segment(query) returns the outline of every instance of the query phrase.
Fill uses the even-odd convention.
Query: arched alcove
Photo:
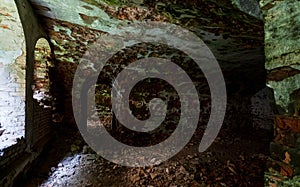
[[[33,93],[33,98],[37,100],[40,104],[42,106],[45,108],[50,108],[51,102],[50,88],[49,67],[53,66],[53,61],[51,55],[51,48],[48,42],[45,38],[40,38],[37,42],[35,46],[34,57],[34,84],[32,85]]]
[[[31,102],[28,103],[28,111],[27,115],[32,117],[32,122],[28,123],[26,131],[28,133],[28,137],[27,141],[30,147],[34,147],[38,146],[39,142],[47,141],[51,132],[52,98],[50,94],[50,85],[49,68],[53,65],[53,61],[52,57],[51,48],[47,39],[41,37],[36,40],[33,50],[34,57],[32,61],[28,61],[30,68],[29,76],[33,76],[31,77],[27,78],[31,80],[31,88],[27,89],[33,89],[29,92],[33,95],[29,95]]]
[[[0,44],[0,116],[0,155],[2,150],[15,144],[19,141],[18,140],[25,136],[25,84],[26,74],[25,70],[26,66],[26,54],[25,39],[17,8],[14,1],[2,1],[0,5],[0,35],[6,37],[1,37]]]

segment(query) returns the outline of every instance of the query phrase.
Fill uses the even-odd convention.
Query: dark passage
[[[299,71],[297,63],[292,65],[274,64],[280,57],[273,58],[271,47],[276,42],[270,39],[270,23],[266,21],[273,7],[263,1],[259,4],[255,0],[247,2],[236,0],[227,0],[223,1],[205,0],[178,1],[174,0],[153,1],[145,0],[64,0],[20,0],[15,2],[24,32],[24,48],[27,56],[23,59],[22,72],[17,81],[22,78],[22,90],[25,94],[23,102],[24,134],[21,138],[17,137],[12,147],[8,141],[0,150],[0,186],[50,187],[79,186],[168,186],[172,187],[187,186],[197,187],[212,186],[247,186],[252,187],[278,184],[298,174],[296,157],[299,138],[299,91],[297,77]],[[130,87],[128,83],[147,73],[151,75],[136,82],[128,95],[128,108],[122,106],[124,102],[116,99]],[[210,137],[213,143],[203,152],[198,151],[202,137]],[[7,25],[1,23],[3,17],[9,20],[10,14],[3,4],[4,13],[0,8],[0,29],[8,29]],[[135,152],[133,147],[150,149],[157,146],[162,146],[158,151]],[[11,66],[20,72],[20,64],[4,65],[0,62],[0,72]],[[177,138],[172,140],[167,146],[159,143],[169,140],[179,129],[183,129]],[[0,143],[5,142],[3,136],[9,127],[2,127],[0,122]],[[180,150],[174,152],[185,138],[191,137]],[[135,130],[141,126],[129,127],[136,123],[147,125],[141,131]],[[103,153],[104,148],[110,148],[109,160]],[[163,116],[159,126],[151,121]],[[115,146],[116,141],[126,144],[127,148]],[[117,79],[125,71],[129,72],[126,78]],[[168,77],[171,82],[157,77],[158,74]],[[171,63],[166,72],[159,68]],[[128,123],[132,116],[140,121]],[[144,63],[133,67],[135,63],[145,59]],[[188,129],[194,128],[195,132],[190,135]],[[213,89],[222,87],[223,83],[227,90]],[[159,98],[161,102],[153,102],[153,98]],[[209,126],[211,119],[221,119],[215,121]],[[161,159],[174,154],[161,163]],[[106,134],[114,139],[105,139]],[[120,116],[113,107],[120,110]],[[4,119],[4,115],[0,114],[0,120]],[[220,131],[216,126],[221,123]],[[285,93],[285,88],[292,94]],[[0,86],[0,97],[3,91]],[[293,80],[285,82],[289,77]],[[199,101],[192,100],[196,96]],[[157,68],[155,63],[162,65]],[[194,114],[199,110],[199,116]],[[167,23],[165,28],[162,23]],[[143,69],[144,64],[148,69]],[[177,85],[171,84],[177,81]]]

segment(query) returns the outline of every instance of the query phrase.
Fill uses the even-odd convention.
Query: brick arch
[[[44,111],[42,107],[39,107],[39,105],[33,98],[33,91],[32,86],[35,82],[34,77],[34,64],[35,58],[34,53],[37,41],[41,38],[47,38],[47,36],[40,25],[36,17],[33,12],[31,5],[28,1],[24,0],[16,0],[15,2],[17,6],[23,28],[25,37],[27,54],[26,59],[26,108],[25,112],[26,116],[25,127],[26,131],[25,132],[25,138],[28,150],[35,146],[35,145],[39,140],[38,136],[45,133],[38,133],[38,128],[40,128],[41,124],[40,118],[50,118],[49,120],[43,119],[43,123],[51,123],[51,118],[51,114],[47,114],[47,115],[43,113]]]

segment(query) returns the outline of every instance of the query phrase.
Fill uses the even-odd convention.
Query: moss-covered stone
[[[300,88],[300,74],[296,74],[296,75],[287,78],[281,81],[270,81],[266,84],[270,87],[273,88],[274,92],[275,99],[278,106],[278,111],[283,114],[285,113],[289,113],[289,104],[293,101],[290,96],[291,94],[292,93],[299,88]],[[293,115],[292,112],[291,115]]]
[[[291,97],[291,94],[300,88],[300,75],[298,71],[300,68],[300,16],[299,12],[300,8],[300,2],[293,0],[280,1],[276,0],[261,0],[260,3],[264,18],[265,38],[265,57],[266,61],[265,66],[267,70],[269,70],[268,80],[267,85],[273,89],[278,111],[281,114],[287,114],[291,116],[295,115],[294,106],[300,99],[295,99]]]
[[[233,4],[238,8],[244,12],[259,19],[262,19],[262,16],[258,1],[256,0],[232,0]]]
[[[272,1],[272,5],[268,10],[263,10],[264,14],[265,30],[265,41],[266,69],[272,69],[278,67],[293,65],[297,64],[300,65],[300,42],[299,44],[300,36],[300,13],[299,15],[300,7],[300,2],[292,0],[288,0],[284,1]]]

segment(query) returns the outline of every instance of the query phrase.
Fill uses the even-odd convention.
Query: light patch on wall
[[[19,17],[16,5],[15,5],[14,1],[8,0],[0,0],[0,34],[1,38],[0,43],[0,154],[6,148],[17,143],[20,138],[24,137],[25,133],[25,80],[26,58],[25,39],[22,26]]]

